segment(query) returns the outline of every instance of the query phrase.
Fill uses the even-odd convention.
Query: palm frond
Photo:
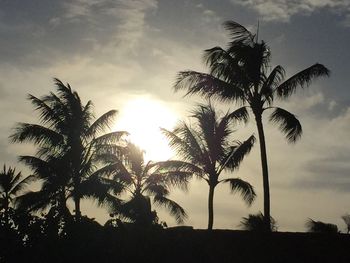
[[[22,191],[30,184],[38,179],[37,176],[33,175],[29,175],[20,181],[15,184],[11,190],[11,195],[16,196]]]
[[[158,183],[154,183],[150,184],[150,183],[143,189],[144,191],[142,192],[146,193],[151,196],[156,196],[158,195],[165,196],[169,194],[169,191],[166,186]]]
[[[261,95],[270,106],[273,101],[274,97],[274,93],[279,84],[283,81],[285,75],[285,71],[283,67],[279,65],[274,68],[266,79],[265,78],[261,87],[260,92]]]
[[[247,45],[253,45],[255,36],[248,30],[245,27],[234,21],[225,21],[223,25],[225,29],[229,31],[229,34],[231,38],[231,46],[232,44],[233,43],[243,43]]]
[[[103,206],[105,205],[109,206],[112,201],[112,203],[116,201],[118,200],[113,198],[112,197],[109,193],[110,191],[121,192],[123,188],[121,185],[116,182],[113,182],[113,183],[109,180],[105,180],[101,178],[96,174],[94,174],[87,179],[82,182],[79,186],[79,191],[82,196],[86,198],[91,198],[94,200],[96,200],[99,206]]]
[[[120,141],[122,137],[128,135],[129,133],[125,131],[117,131],[113,132],[107,133],[98,137],[93,140],[93,143],[97,145],[104,144],[111,144],[116,143]]]
[[[43,124],[50,124],[50,126],[53,126],[61,121],[62,121],[61,116],[51,107],[45,101],[38,98],[30,94],[29,93],[28,98],[36,108],[35,109],[39,111],[40,111],[40,119]]]
[[[105,113],[92,123],[87,132],[88,135],[94,137],[97,133],[102,132],[103,132],[108,128],[110,128],[111,123],[115,117],[116,113],[117,115],[117,110],[111,110]]]
[[[234,193],[239,192],[241,195],[243,199],[249,206],[252,204],[256,197],[256,194],[252,185],[245,181],[239,178],[228,178],[230,179],[225,179],[221,181],[224,183],[229,183],[230,185],[231,192]]]
[[[182,224],[187,217],[188,217],[187,214],[183,208],[178,204],[172,200],[160,195],[156,195],[155,197],[154,195],[154,203],[160,206],[162,206],[169,210],[170,214],[175,217],[175,219],[178,224]]]
[[[15,131],[10,137],[11,142],[32,142],[36,144],[43,144],[55,146],[63,143],[64,139],[62,135],[53,130],[40,125],[24,123],[18,123],[16,127],[15,126]]]
[[[289,143],[290,142],[295,142],[301,137],[302,133],[302,127],[299,121],[296,117],[296,116],[289,112],[283,109],[276,107],[272,114],[270,116],[269,120],[278,125],[279,125],[280,130],[284,133]]]
[[[168,140],[169,145],[182,159],[186,161],[190,161],[193,163],[202,163],[203,158],[203,154],[196,135],[195,135],[193,130],[192,130],[184,123],[181,125],[177,126],[173,131],[169,131],[161,127],[162,132]]]
[[[160,172],[166,176],[169,174],[171,174],[168,178],[172,183],[176,183],[177,179],[184,180],[188,180],[192,177],[195,176],[198,178],[202,178],[205,174],[205,173],[202,168],[192,163],[178,160],[166,160],[168,161],[161,162],[157,162],[157,167],[158,165],[156,172]],[[178,171],[179,175],[175,175],[174,173],[177,173]],[[175,178],[172,177],[174,176]],[[179,177],[181,178],[176,178]],[[174,180],[176,181],[171,181]]]
[[[229,83],[214,76],[209,74],[192,71],[183,71],[178,74],[177,79],[174,85],[175,92],[181,89],[188,90],[185,96],[197,94],[202,96],[205,98],[214,98],[223,101],[234,101],[238,103],[244,100],[245,95],[239,82],[231,82]]]
[[[226,152],[226,155],[222,156],[223,158],[219,160],[220,162],[220,167],[218,170],[218,174],[220,174],[222,170],[227,169],[233,171],[237,169],[244,158],[247,154],[249,154],[256,140],[254,135],[252,135],[245,141],[243,143],[237,142],[238,144],[235,146],[231,146],[229,151]]]
[[[276,88],[277,92],[277,95],[282,98],[286,98],[293,94],[298,86],[302,88],[306,87],[310,84],[312,80],[318,77],[325,76],[329,76],[331,71],[321,64],[317,63],[303,70],[289,78]]]
[[[244,70],[241,65],[240,61],[234,57],[227,51],[220,47],[215,47],[210,49],[205,50],[203,58],[205,62],[209,67],[210,71],[210,75],[233,85],[233,86],[242,90],[250,84],[247,81],[246,74]]]
[[[248,107],[246,106],[244,106],[240,108],[233,111],[234,112],[229,113],[228,118],[233,119],[237,121],[244,121],[242,122],[247,123],[249,120],[249,114],[247,109]]]
[[[42,190],[34,192],[29,192],[22,195],[16,198],[16,207],[20,210],[31,211],[36,212],[43,211],[50,207],[52,205],[52,201],[58,196],[58,194],[52,191],[42,189]]]

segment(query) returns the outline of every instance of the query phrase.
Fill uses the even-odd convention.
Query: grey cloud
[[[340,191],[345,192],[349,192],[350,188],[350,171],[349,152],[350,146],[347,142],[341,143],[345,138],[341,135],[349,131],[349,127],[341,127],[338,125],[334,125],[335,123],[330,122],[329,124],[334,130],[333,134],[329,134],[328,136],[334,138],[329,141],[318,140],[317,135],[313,138],[319,143],[318,152],[313,153],[313,158],[311,158],[301,164],[300,171],[303,171],[303,174],[298,175],[297,179],[292,182],[292,186],[297,188],[314,190],[318,189]],[[346,117],[342,120],[346,121]],[[333,142],[333,146],[329,144]],[[343,130],[339,132],[340,128]]]
[[[134,46],[132,42],[140,42],[146,13],[156,8],[156,1],[152,0],[127,1],[123,0],[116,1],[106,0],[43,1],[21,1],[15,0],[3,4],[3,14],[0,18],[0,31],[3,39],[0,43],[0,55],[3,62],[18,66],[46,66],[56,62],[82,56],[97,58],[110,50],[116,53],[122,49],[129,52]],[[109,53],[104,59],[111,57]]]
[[[290,18],[296,15],[309,15],[314,12],[321,9],[330,9],[334,12],[338,14],[343,16],[344,25],[347,25],[347,20],[350,14],[350,5],[349,1],[345,0],[327,0],[323,1],[307,0],[299,0],[295,1],[283,0],[247,0],[243,1],[235,0],[231,0],[233,3],[248,7],[254,10],[259,14],[260,14],[265,21],[274,21],[289,22]]]

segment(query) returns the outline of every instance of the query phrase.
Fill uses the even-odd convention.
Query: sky
[[[350,43],[350,2],[346,0],[223,0],[219,1],[179,0],[50,0],[0,0],[0,109],[2,113],[0,125],[0,160],[29,174],[28,170],[17,162],[18,155],[33,153],[33,146],[10,144],[8,138],[16,122],[37,122],[36,114],[26,97],[28,93],[38,96],[45,95],[54,90],[53,76],[69,83],[77,91],[84,102],[94,101],[96,117],[111,109],[116,109],[120,112],[116,120],[115,129],[129,128],[145,142],[162,135],[156,135],[159,126],[171,129],[177,120],[188,120],[189,113],[201,99],[197,97],[183,98],[184,92],[174,93],[173,87],[178,71],[189,69],[207,72],[202,60],[203,50],[216,46],[225,46],[229,39],[222,25],[223,21],[234,20],[255,33],[259,22],[259,37],[271,47],[272,57],[271,66],[282,65],[289,76],[317,62],[324,64],[331,70],[331,78],[315,80],[308,89],[301,90],[287,101],[275,103],[298,115],[303,127],[303,137],[295,144],[288,144],[277,128],[265,121],[271,192],[271,214],[277,220],[280,231],[305,231],[305,223],[308,218],[337,224],[340,230],[346,231],[340,216],[350,212],[349,202],[350,198],[350,91],[349,86],[350,52],[346,52]],[[231,195],[227,186],[217,186],[214,202],[215,215],[214,228],[238,229],[241,218],[263,210],[261,169],[258,144],[233,176],[247,180],[255,187],[258,197],[252,207],[247,207],[238,195]],[[171,197],[186,209],[190,216],[186,223],[200,229],[207,226],[207,201],[208,187],[202,182],[194,180],[188,192],[174,191]],[[86,201],[84,208],[87,215],[95,218],[101,223],[107,219],[106,211]],[[168,157],[163,141],[142,146],[148,148],[149,158]],[[242,140],[256,132],[253,123],[236,130],[235,139]],[[174,222],[165,211],[159,210],[160,219],[174,226]],[[215,103],[222,110],[235,109],[234,105]]]

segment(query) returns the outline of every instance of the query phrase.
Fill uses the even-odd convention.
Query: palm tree
[[[178,204],[168,197],[171,187],[179,187],[186,189],[190,173],[186,171],[179,171],[173,168],[177,161],[151,162],[153,161],[144,162],[144,152],[135,145],[129,142],[125,148],[119,151],[119,155],[110,160],[110,163],[114,164],[116,169],[112,179],[122,185],[123,189],[118,194],[123,194],[128,196],[128,200],[124,202],[115,212],[138,225],[145,226],[150,225],[156,221],[156,212],[151,210],[151,198],[154,205],[165,207],[180,225],[187,217],[185,210]]]
[[[19,123],[16,127],[15,132],[10,137],[13,142],[33,142],[38,148],[35,156],[21,156],[20,160],[30,167],[44,182],[41,191],[29,193],[22,201],[33,204],[32,208],[41,209],[51,206],[53,202],[63,209],[67,199],[73,199],[75,210],[75,220],[79,220],[81,216],[80,202],[82,198],[93,198],[98,200],[101,204],[106,201],[117,200],[109,195],[110,183],[106,177],[114,168],[110,166],[102,167],[97,166],[101,157],[107,153],[111,154],[118,148],[116,144],[126,132],[112,132],[104,134],[104,131],[108,128],[117,112],[116,110],[110,110],[94,121],[93,106],[90,100],[84,106],[77,92],[72,90],[69,84],[65,85],[59,80],[55,79],[57,94],[52,92],[48,95],[41,98],[29,95],[29,99],[39,112],[40,118],[40,124]]]
[[[233,123],[236,117],[233,113],[226,113],[223,117],[219,118],[212,105],[208,105],[198,105],[192,116],[196,121],[196,125],[190,126],[183,122],[178,125],[173,131],[162,130],[169,140],[171,146],[177,153],[184,162],[179,163],[179,169],[190,171],[199,178],[205,180],[209,185],[208,208],[208,229],[212,231],[214,219],[213,201],[215,188],[220,183],[229,183],[232,192],[240,192],[244,200],[249,205],[255,200],[255,193],[253,187],[247,182],[238,178],[218,179],[224,170],[232,172],[238,168],[245,155],[249,153],[255,141],[255,136],[250,136],[245,142],[234,141],[231,137],[233,131],[230,127]]]
[[[190,70],[179,72],[177,80],[174,86],[175,90],[186,89],[187,95],[198,94],[208,98],[213,97],[225,102],[230,101],[240,104],[242,107],[236,110],[236,115],[244,121],[248,121],[248,108],[252,112],[255,119],[259,137],[262,169],[264,196],[264,216],[267,230],[270,230],[270,197],[268,167],[265,138],[262,120],[262,114],[267,110],[272,110],[269,120],[279,126],[289,142],[294,142],[301,137],[302,127],[296,116],[284,109],[272,106],[275,99],[286,99],[294,93],[298,87],[304,88],[308,86],[314,78],[329,75],[329,70],[324,66],[317,63],[299,72],[285,80],[285,70],[279,65],[270,70],[270,50],[264,41],[258,41],[257,37],[250,32],[243,26],[233,21],[229,21],[224,24],[225,28],[229,31],[231,39],[228,48],[215,47],[204,51],[204,59],[210,70],[209,73],[203,73]]]
[[[4,164],[3,170],[0,173],[0,211],[3,211],[3,218],[5,226],[9,227],[10,219],[10,210],[15,207],[15,202],[19,194],[26,188],[28,184],[32,182],[36,178],[32,175],[24,178],[21,172],[16,173],[15,168],[8,167],[8,170]]]

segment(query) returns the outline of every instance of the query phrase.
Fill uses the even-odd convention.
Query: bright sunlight
[[[148,97],[142,96],[128,101],[119,112],[119,115],[116,120],[115,130],[125,130],[130,133],[129,140],[141,147],[145,152],[145,160],[161,161],[166,160],[172,157],[173,153],[169,146],[167,141],[163,134],[161,133],[160,128],[173,129],[177,120],[176,114],[167,107],[166,105],[159,101]]]

